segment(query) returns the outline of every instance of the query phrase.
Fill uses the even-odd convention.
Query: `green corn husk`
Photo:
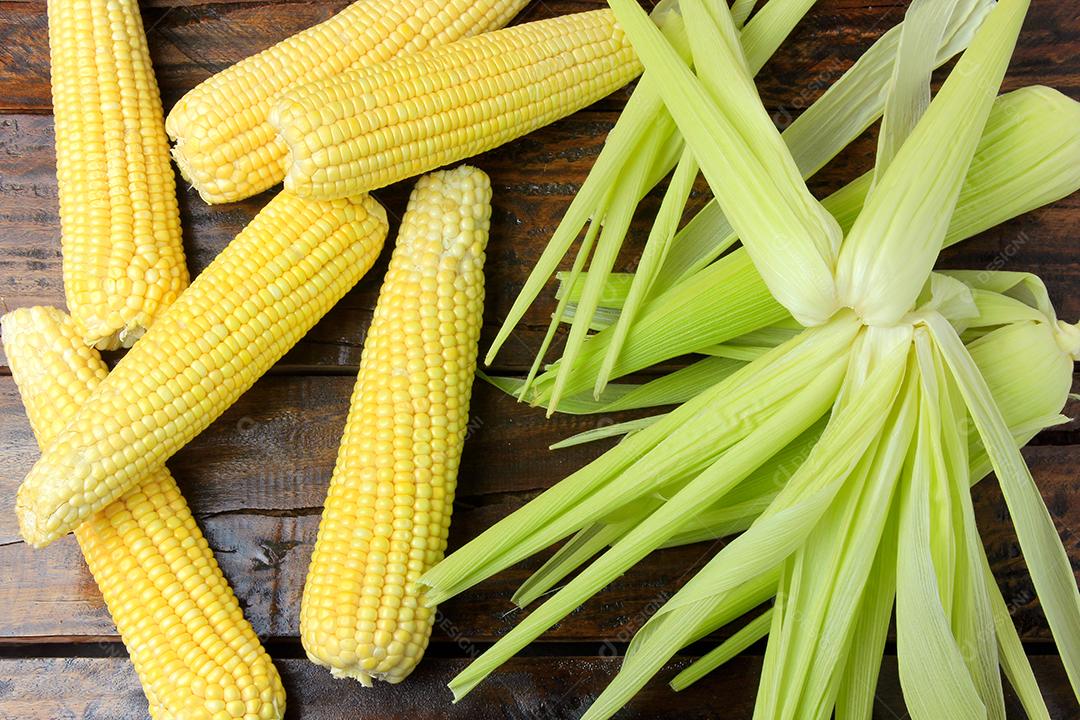
[[[919,385],[925,388],[929,373],[926,357],[931,354],[940,368],[948,364],[948,373],[938,373],[949,382],[951,395],[963,395],[963,404],[971,412],[996,469],[1007,472],[1015,499],[1017,525],[1025,551],[1032,554],[1032,570],[1037,586],[1049,605],[1048,614],[1071,677],[1076,678],[1077,665],[1072,644],[1078,636],[1076,623],[1080,622],[1080,604],[1068,564],[1058,542],[1051,538],[1053,529],[1043,506],[1029,491],[1033,486],[1021,462],[1010,466],[1008,457],[1017,457],[1010,437],[1006,443],[1001,428],[1003,424],[978,371],[968,371],[973,365],[952,329],[940,314],[944,309],[961,310],[960,293],[948,291],[947,283],[940,283],[947,296],[928,303],[912,317],[912,322],[930,329],[930,336],[920,327],[919,338],[933,337],[915,345],[925,349],[919,353],[920,363],[909,370],[913,376],[922,375]],[[736,546],[750,546],[745,540],[759,529],[755,523],[748,534],[725,549],[728,562],[714,566],[723,574],[704,581],[704,586],[691,588],[699,578],[708,577],[714,565],[706,568],[683,591],[669,602],[635,639],[636,644],[640,638],[639,652],[632,646],[623,669],[612,685],[598,700],[585,717],[607,716],[646,678],[686,639],[683,629],[692,626],[703,611],[722,599],[723,590],[735,582],[732,567],[738,567],[738,554],[731,555]],[[939,155],[946,157],[948,163],[941,166],[940,174],[914,184],[918,192],[927,192],[933,201],[911,199],[920,212],[937,205],[940,209],[925,216],[941,228],[941,215],[948,216],[952,200],[947,193],[934,195],[934,182],[948,182],[949,175],[957,176],[966,170],[962,155],[949,157],[947,148],[940,147],[942,127],[937,128],[937,135],[926,130],[941,125],[949,118],[941,108],[952,108],[955,113],[972,113],[977,120],[979,103],[986,107],[986,84],[978,83],[957,89],[957,83],[948,82],[927,116],[917,125],[913,136],[918,142],[902,147],[896,162],[883,176],[885,180],[876,192],[913,193],[901,189],[915,174],[919,154],[938,159]],[[800,594],[790,600],[785,594],[783,607],[772,627],[758,710],[762,718],[784,712],[784,697],[777,690],[785,690],[788,701],[794,700],[802,710],[816,716],[834,700],[826,694],[808,698],[799,695],[799,687],[814,687],[827,693],[839,687],[839,682],[813,682],[813,675],[822,667],[829,668],[829,663],[806,663],[800,666],[799,659],[810,657],[799,652],[800,642],[786,633],[792,624],[783,619],[790,613],[801,623],[806,613],[815,611]],[[956,678],[952,691],[927,695],[919,681],[918,671],[925,669],[925,653],[906,666],[917,667],[916,676],[904,683],[905,692],[910,694],[912,711],[919,717],[963,717],[972,712],[996,714],[993,689],[987,689],[989,683],[978,679],[990,676],[979,661],[963,668],[945,651],[949,646],[946,642],[941,653],[932,656],[930,666],[936,668],[943,676]],[[989,78],[1003,71],[1002,57],[1007,55],[1026,8],[1023,2],[1003,2],[991,16],[973,45],[971,53],[963,58],[954,75],[964,77],[972,72],[985,74]],[[949,404],[925,402],[919,406],[920,424],[919,457],[925,458],[919,468],[935,467],[949,443],[949,434],[939,428],[954,426],[949,417],[942,417]],[[956,579],[955,575],[937,579],[945,585],[922,597],[921,613],[904,613],[906,637],[917,639],[941,638],[942,634],[927,626],[934,613],[925,614],[939,603],[947,607]],[[981,623],[977,604],[971,605],[978,597],[978,585],[969,583],[963,620],[980,627],[983,634],[991,624],[989,612],[983,612]],[[876,209],[871,212],[886,218],[908,212],[903,203],[890,204],[887,194],[878,194]],[[804,523],[807,513],[822,518],[821,510],[810,510],[808,503],[815,496],[811,495],[791,507],[800,507],[799,524]],[[941,524],[954,532],[962,527],[970,536],[975,534],[974,528],[961,517]],[[796,563],[801,554],[818,548],[820,544],[807,541],[796,554]],[[932,532],[929,539],[932,556],[941,549],[941,542]],[[787,565],[784,583],[798,570],[798,566]],[[908,542],[919,543],[922,536],[907,531]],[[960,640],[965,635],[964,626],[950,628]],[[866,254],[871,263],[880,262],[878,254],[871,250]],[[815,452],[828,445],[826,433],[815,448]],[[804,686],[790,684],[806,677],[808,670],[811,675]],[[956,477],[955,469],[949,471],[947,462],[943,477]],[[782,503],[782,493],[765,515]],[[898,437],[894,431],[883,436],[891,441]],[[895,300],[896,304],[905,303],[902,291]],[[895,220],[891,220],[885,227],[900,227]],[[963,578],[963,565],[958,565],[955,570]],[[850,613],[840,612],[841,620],[852,617]],[[856,243],[853,257],[863,251]],[[938,434],[942,432],[945,444],[939,445]],[[901,177],[900,183],[888,181],[890,177]],[[840,625],[838,638],[843,639],[844,627]],[[930,228],[926,235],[932,240],[935,232]],[[905,592],[920,586],[914,582]],[[963,682],[973,683],[969,692]],[[971,133],[971,125],[965,125],[966,132]],[[628,25],[628,31],[632,36],[635,30]],[[934,421],[932,426],[925,425],[928,419]],[[883,240],[887,247],[889,240],[887,234]],[[907,150],[918,146],[918,152]],[[700,121],[700,113],[692,121]],[[955,547],[955,540],[946,547]],[[639,24],[638,30],[648,30]],[[933,392],[933,398],[943,397]],[[1058,336],[1072,334],[1057,332]],[[773,529],[768,523],[762,527]]]
[[[1002,81],[1027,7],[1002,2],[988,18],[927,112],[900,148],[890,166],[883,171],[847,236],[836,267],[837,289],[846,306],[853,307],[868,324],[889,324],[897,321],[911,310],[941,249],[966,176],[997,94],[981,92],[949,92],[955,87],[998,88]],[[940,141],[945,132],[950,141],[946,146]],[[984,48],[998,49],[996,53],[982,52]],[[978,55],[980,62],[964,62]]]
[[[681,691],[730,660],[767,635],[772,622],[773,614],[771,608],[759,615],[721,644],[678,674],[670,683],[673,690]]]
[[[734,241],[730,227],[714,201],[680,233],[670,236],[683,202],[673,202],[686,192],[685,179],[679,180],[679,171],[692,169],[684,157],[667,194],[627,296],[628,306],[616,322],[594,386],[599,395],[620,360],[621,349],[642,303],[667,287],[676,276],[710,261]],[[883,100],[879,87],[892,71],[900,30],[896,27],[885,36],[817,102],[792,123],[784,135],[802,175],[812,175],[881,114]],[[639,134],[621,131],[619,125],[634,127],[636,117],[651,117],[663,111],[656,98],[657,89],[646,72],[590,176],[513,306],[487,357],[488,363],[536,295],[588,217],[602,217],[610,195],[625,196],[632,190],[618,186],[615,165],[648,150]],[[812,3],[768,2],[744,29],[742,38],[751,69],[756,69]],[[602,326],[594,320],[599,294],[611,267],[600,265],[589,269],[595,280],[582,312],[575,312],[571,339],[567,344],[562,371],[556,371],[556,401],[562,396],[561,386],[576,368],[575,360],[584,341],[584,330]],[[967,3],[951,16],[935,61],[940,65],[966,45],[991,3],[987,0]],[[664,3],[653,13],[669,35],[685,36],[680,15]],[[559,303],[552,325],[523,388],[526,393],[554,336],[554,325],[566,319],[564,302]],[[590,248],[587,238],[570,274],[576,281]]]
[[[669,172],[681,156],[681,142],[660,100],[651,77],[643,75],[599,156],[588,181],[578,193],[510,311],[485,359],[489,363],[542,285],[551,274],[585,224],[590,226],[570,274],[576,278],[595,245],[593,264],[598,271],[583,297],[583,308],[567,342],[566,351],[572,355],[590,327],[603,282],[600,271],[609,272],[623,240],[629,221],[640,198]],[[760,68],[815,0],[771,0],[745,30],[745,48],[754,68]],[[681,45],[685,43],[685,29],[674,2],[661,2],[653,12],[654,18],[673,41]],[[565,304],[561,302],[526,382],[526,387],[536,372],[554,336],[554,331],[563,314]],[[691,180],[697,171],[682,162],[684,172]],[[605,231],[596,244],[601,222]],[[680,191],[677,183],[672,189],[672,197]],[[649,157],[657,161],[646,169]]]
[[[1039,427],[1058,420],[1055,414],[1064,404],[1071,378],[1071,365],[1066,361],[1062,362],[1061,353],[1050,333],[1043,333],[1043,337],[1050,340],[1050,348],[1055,350],[1052,360],[1046,367],[1048,373],[1053,369],[1063,380],[1056,383],[1056,392],[1032,393],[1031,380],[1033,376],[1016,372],[1016,366],[1002,362],[1002,358],[1020,361],[1020,352],[1005,352],[1006,349],[1015,350],[1018,336],[1012,336],[1014,332],[1025,333],[1022,347],[1033,347],[1028,331],[1037,326],[1025,320],[1017,329],[1009,326],[981,336],[974,343],[973,354],[977,355],[981,362],[988,363],[987,375],[999,381],[1004,380],[1003,407],[1008,408],[1009,420],[1023,435],[1020,441],[1026,441]],[[526,604],[553,585],[548,582],[543,585],[523,588],[514,601]],[[784,481],[774,480],[777,470],[767,470],[759,477],[768,481],[762,485],[771,498]],[[571,570],[612,540],[602,540],[571,563]],[[476,568],[475,563],[483,561],[470,554],[468,545],[460,557],[460,567]],[[791,456],[797,456],[806,452],[800,445],[814,445],[812,436],[808,444],[803,437],[792,443]],[[977,479],[974,473],[986,474],[986,465],[973,460],[972,479]],[[494,571],[490,566],[472,577],[469,583],[477,581]],[[503,527],[515,526],[523,520],[520,516],[511,516]],[[1039,401],[1050,403],[1048,412],[1045,405],[1039,408]],[[812,434],[819,434],[822,426],[817,426]],[[598,587],[605,582],[602,578],[595,581]],[[995,370],[994,363],[1001,363],[1001,368]],[[477,542],[482,544],[486,539],[482,537]],[[1042,359],[1047,353],[1037,353]],[[971,438],[972,442],[977,444],[978,438]],[[498,566],[502,566],[504,561],[496,561]],[[1021,363],[1030,362],[1030,356]],[[781,461],[779,471],[785,467]],[[537,546],[547,545],[546,540]],[[975,470],[980,464],[983,470]],[[561,578],[566,572],[558,572]],[[461,689],[467,686],[456,686]]]
[[[1080,104],[1055,90],[1044,86],[1030,86],[999,96],[985,127],[979,147],[969,169],[944,242],[948,247],[1032,210],[1070,195],[1080,187]],[[825,204],[847,233],[862,208],[873,181],[873,172],[868,172],[825,200]],[[615,310],[621,308],[633,278],[633,273],[613,273],[608,279],[600,304],[602,309]],[[571,286],[567,274],[559,272],[557,297],[566,297],[572,306],[580,295],[581,278]]]
[[[576,532],[575,538],[514,596],[523,605],[597,551],[601,554],[450,683],[458,699],[502,662],[647,554],[666,545],[706,514],[766,496],[767,502],[743,534],[727,545],[652,617],[634,638],[619,674],[585,714],[586,719],[608,718],[680,649],[749,609],[747,587],[771,587],[776,595],[755,718],[862,716],[877,673],[854,664],[878,662],[895,590],[902,683],[914,718],[997,717],[1004,713],[999,662],[1032,713],[1045,712],[1014,632],[1003,619],[999,594],[988,575],[966,487],[988,463],[997,473],[1067,670],[1075,684],[1080,668],[1080,599],[1064,552],[1018,452],[1016,439],[1056,420],[1069,383],[1025,373],[1031,366],[1069,375],[1080,346],[1080,329],[1058,322],[1038,283],[1029,278],[930,274],[925,259],[942,245],[1028,2],[1001,0],[987,18],[939,94],[923,113],[919,101],[931,63],[903,60],[893,79],[879,172],[870,182],[865,212],[853,212],[855,242],[837,248],[832,221],[806,192],[799,174],[755,97],[748,67],[740,55],[736,22],[725,4],[683,0],[688,43],[696,74],[688,70],[685,52],[671,46],[632,0],[610,2],[716,195],[744,236],[764,283],[808,328],[778,345],[725,342],[784,320],[780,317],[720,342],[760,354],[725,379],[652,422],[442,562],[420,580],[433,604]],[[1018,371],[1041,389],[1012,397],[1061,403],[1010,428],[986,379],[1008,375],[978,367],[975,352],[1016,361],[1020,350],[998,351],[993,345],[1026,343]],[[915,262],[898,275],[894,297],[864,292],[863,278],[878,273],[908,215],[919,238]],[[753,480],[801,441],[808,447],[778,487],[758,486]],[[942,25],[948,17],[916,0],[907,21]],[[910,32],[898,40],[900,59],[921,40]],[[927,162],[936,167],[932,178],[919,176]],[[594,279],[587,295],[595,297],[603,285]],[[782,257],[790,251],[801,260],[789,266]],[[882,230],[877,248],[868,227]],[[971,5],[952,0],[952,10]]]
[[[1031,87],[1005,94],[995,102],[959,198],[944,243],[948,247],[1000,223],[1080,190],[1080,104],[1047,87]],[[616,377],[635,372],[664,361],[714,345],[767,326],[791,320],[767,289],[744,251],[738,249],[676,284],[642,308],[612,374]],[[606,330],[588,339],[565,389],[566,397],[581,395],[592,387],[612,334]],[[858,215],[872,183],[872,172],[867,174],[823,201],[847,232]],[[559,362],[537,377],[527,401],[551,409],[551,390]],[[576,299],[576,284],[561,293],[569,301]],[[616,298],[620,279],[609,297]]]

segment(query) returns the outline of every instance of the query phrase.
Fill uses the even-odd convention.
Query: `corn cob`
[[[150,704],[151,716],[160,720],[230,719],[261,720],[283,717],[285,696],[279,676],[243,613],[170,473],[161,468],[143,483],[75,529],[76,538],[130,655]],[[17,309],[0,319],[5,351],[39,445],[46,447],[109,372],[97,352],[85,346],[70,317],[51,306]]]
[[[150,60],[138,5],[134,0],[51,0],[47,3],[60,216],[62,229],[63,275],[67,304],[84,342],[105,349],[129,347],[188,284],[175,189],[159,93]]]
[[[285,187],[300,195],[321,198],[345,197],[381,187],[488,150],[567,115],[599,99],[630,81],[642,69],[610,10],[598,10],[523,24],[345,73],[286,92],[274,107],[270,118],[289,147]]]
[[[483,266],[490,214],[490,185],[485,173],[467,166],[421,178],[412,194],[370,328],[302,599],[301,637],[309,658],[341,677],[352,677],[370,686],[372,678],[398,683],[412,671],[427,645],[436,610],[424,605],[413,583],[441,558],[445,548],[459,460],[466,430],[484,295]]]
[[[223,412],[279,358],[363,275],[377,257],[388,229],[383,208],[369,197],[314,203],[284,193],[273,199],[175,302],[97,388],[43,454],[18,491],[16,506],[23,536],[31,545],[42,546],[66,533],[137,484]]]
[[[240,200],[279,184],[285,176],[286,147],[267,120],[273,101],[286,89],[341,73],[345,70],[384,61],[396,55],[412,53],[506,25],[528,0],[359,0],[326,21],[293,36],[214,75],[187,93],[169,113],[165,126],[176,143],[172,152],[183,175],[209,204]]]

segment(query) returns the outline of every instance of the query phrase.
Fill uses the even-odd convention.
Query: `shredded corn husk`
[[[671,43],[672,14],[655,26],[633,0],[610,0],[688,149],[677,162],[688,171],[697,163],[745,247],[673,284],[683,294],[656,308],[654,358],[693,352],[718,353],[733,370],[668,412],[618,428],[626,437],[611,449],[457,551],[421,579],[434,604],[567,537],[569,541],[513,597],[521,606],[537,599],[584,563],[589,563],[450,683],[455,698],[646,555],[664,546],[744,530],[659,609],[633,639],[620,672],[583,717],[609,718],[678,651],[774,595],[772,613],[702,660],[677,686],[691,682],[767,631],[768,642],[755,718],[868,717],[894,599],[902,686],[913,718],[1005,717],[1000,665],[1033,717],[1047,712],[991,574],[974,521],[968,486],[993,469],[999,477],[1032,577],[1075,691],[1080,674],[1080,597],[1065,553],[1018,448],[1039,429],[1059,422],[1080,347],[1080,330],[1058,320],[1038,279],[1012,273],[930,273],[956,217],[969,230],[980,222],[958,210],[985,144],[1005,137],[994,123],[995,96],[1029,3],[1003,0],[989,10],[977,2],[915,0],[896,43],[876,171],[847,192],[841,219],[807,193],[800,169],[758,101],[737,32],[742,19],[723,3],[683,0],[678,9],[687,44]],[[589,372],[565,357],[539,400],[555,408],[564,396],[585,412],[639,393],[634,403],[665,397],[654,385],[608,393],[605,375],[619,371],[601,347]],[[950,37],[949,22],[966,11],[985,18],[939,94],[929,103],[930,48]],[[590,323],[611,273],[607,261],[577,289],[583,262],[568,275],[555,322],[576,295],[580,319]],[[1045,194],[1034,192],[996,212],[1021,212],[1026,203],[1076,189],[1075,170],[1051,161]],[[706,342],[684,327],[688,313],[723,314]],[[619,342],[625,352],[648,316],[645,301]],[[1065,123],[1055,159],[1076,151],[1076,128]],[[638,172],[628,188],[604,201],[636,203],[642,186]],[[1020,158],[997,177],[1028,177],[1036,164]],[[974,182],[972,203],[996,193],[995,183]],[[662,254],[671,257],[671,221],[663,217]],[[1028,96],[1033,108],[1053,95],[1036,90]],[[637,276],[623,295],[611,293],[626,310]],[[596,378],[594,405],[580,396]],[[621,318],[595,336],[616,335]],[[1066,100],[1061,116],[1074,119],[1076,110]]]
[[[582,243],[570,275],[577,280],[593,247],[597,221],[605,221],[609,198],[632,194],[621,167],[639,154],[648,153],[648,142],[672,143],[668,134],[660,140],[644,131],[648,120],[665,113],[651,75],[645,73],[591,172],[515,302],[486,358],[489,363],[589,218],[595,220]],[[673,238],[669,232],[683,206],[675,201],[684,190],[682,182],[671,182],[633,280],[633,291],[607,346],[594,389],[599,395],[621,357],[621,349],[641,304],[664,289],[678,277],[713,260],[736,240],[730,224],[714,200]],[[889,31],[843,77],[789,126],[783,135],[803,176],[812,175],[871,124],[882,112],[884,97],[879,89],[893,71],[901,26]],[[743,29],[742,41],[751,70],[758,68],[812,3],[782,0],[768,2]],[[935,63],[943,63],[964,48],[993,2],[978,0],[966,3],[951,15]],[[583,311],[575,313],[577,331],[565,350],[563,368],[556,373],[556,383],[573,372],[585,329],[596,327],[594,320],[596,287],[602,285],[603,276],[592,287]],[[669,38],[676,40],[681,54],[687,54],[684,24],[673,3],[661,3],[653,14]],[[566,318],[566,303],[561,301],[522,391],[526,393],[552,341],[556,324]],[[679,161],[678,171],[691,170],[686,156],[674,153],[650,181],[649,188]],[[592,277],[609,275],[610,268],[593,263],[588,273]],[[612,242],[621,243],[625,232],[608,234]]]
[[[943,244],[948,247],[1012,218],[1066,196],[1080,188],[1080,104],[1050,88],[1032,86],[1000,96],[995,103],[970,166]],[[629,334],[613,373],[614,378],[770,326],[791,319],[772,297],[744,251],[737,249],[683,279],[644,305]],[[611,342],[611,331],[605,330],[589,338],[566,385],[567,397],[576,396],[590,388]],[[846,231],[850,230],[872,185],[873,173],[869,173],[822,201]],[[526,400],[551,408],[551,387],[561,360],[537,377]],[[616,274],[606,292],[610,308],[618,310],[620,293],[628,281]],[[572,285],[559,291],[570,307],[576,301],[579,284]]]

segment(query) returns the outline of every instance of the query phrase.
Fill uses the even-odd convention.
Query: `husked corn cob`
[[[387,60],[395,55],[413,53],[504,26],[529,0],[359,0],[325,22],[297,34],[210,77],[181,98],[165,120],[168,133],[176,142],[173,153],[182,173],[208,203],[225,203],[247,198],[279,183],[284,179],[287,148],[268,119],[273,101],[286,89],[341,73],[345,70]]]
[[[129,348],[188,284],[173,172],[170,162],[160,97],[150,60],[138,5],[135,0],[51,0],[47,3],[60,217],[62,230],[63,274],[67,304],[84,342],[102,349]]]
[[[158,720],[266,720],[283,717],[286,697],[277,672],[247,620],[171,475],[162,467],[135,488],[76,528],[75,535],[128,651],[150,704],[151,715]],[[50,306],[14,310],[0,320],[5,351],[36,437],[43,448],[49,444],[90,397],[93,389],[107,376],[108,370],[96,351],[86,346],[69,316]]]
[[[422,177],[412,194],[365,343],[361,364],[302,599],[301,637],[309,658],[339,677],[352,677],[369,686],[373,678],[396,683],[411,673],[427,645],[436,610],[424,604],[413,583],[441,558],[445,548],[459,461],[465,436],[483,306],[483,267],[490,215],[490,185],[486,175],[473,167],[463,167]]]
[[[386,213],[369,197],[313,203],[282,192],[267,205],[159,319],[88,398],[61,433],[50,443],[18,491],[16,507],[23,536],[33,546],[47,545],[132,488],[214,420],[320,319],[373,264],[387,233]]]
[[[289,148],[285,188],[301,195],[320,198],[345,197],[381,187],[488,150],[567,115],[599,99],[630,81],[642,70],[633,51],[609,10],[597,10],[518,25],[345,73],[286,92],[275,105],[270,117]]]

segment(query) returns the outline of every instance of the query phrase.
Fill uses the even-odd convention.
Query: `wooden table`
[[[638,566],[496,673],[461,704],[452,707],[444,684],[467,660],[508,630],[521,617],[509,604],[510,593],[542,559],[514,568],[445,605],[424,664],[405,684],[366,690],[356,683],[337,682],[305,660],[297,638],[299,596],[366,329],[385,265],[385,258],[302,342],[228,412],[170,463],[252,624],[280,663],[292,718],[576,718],[614,674],[627,642],[651,611],[710,556],[711,549],[697,546],[661,553]],[[15,488],[38,454],[4,358],[0,361],[0,718],[142,718],[147,707],[110,618],[70,536],[43,551],[32,551],[19,540],[12,509]],[[0,0],[0,295],[8,308],[39,303],[63,305],[44,0]],[[493,177],[495,209],[488,264],[487,343],[592,162],[627,93],[622,92],[562,122],[474,160]],[[599,453],[596,446],[549,452],[549,443],[610,419],[561,417],[551,421],[478,382],[450,542],[457,546]],[[143,11],[166,107],[204,77],[292,33],[326,18],[346,4],[343,0],[230,1],[150,0]],[[786,122],[822,92],[880,33],[903,18],[902,0],[822,0],[760,76],[761,94],[779,122]],[[1078,195],[986,233],[945,256],[948,266],[1012,268],[1037,272],[1045,279],[1063,317],[1080,318],[1080,199]],[[1056,718],[1078,717],[1076,705],[1036,601],[996,483],[987,480],[974,490],[979,522],[996,573]],[[1080,99],[1080,5],[1073,0],[1035,0],[1006,86],[1046,83]],[[750,718],[763,647],[759,646],[698,686],[676,696],[661,682],[651,683],[622,716],[640,718]],[[1074,561],[1080,565],[1080,424],[1042,434],[1025,452]],[[211,209],[184,187],[181,196],[186,248],[192,272],[199,272],[270,197]],[[553,304],[549,291],[508,343],[494,371],[518,374],[533,355]],[[812,181],[814,190],[825,193],[870,166],[874,142],[864,137]],[[889,657],[879,691],[879,717],[904,717],[894,658]],[[602,0],[538,0],[520,18],[532,19],[602,6]],[[409,183],[376,194],[400,218]],[[712,642],[694,646],[660,675],[666,679]],[[640,225],[621,265],[630,269],[644,233]]]

